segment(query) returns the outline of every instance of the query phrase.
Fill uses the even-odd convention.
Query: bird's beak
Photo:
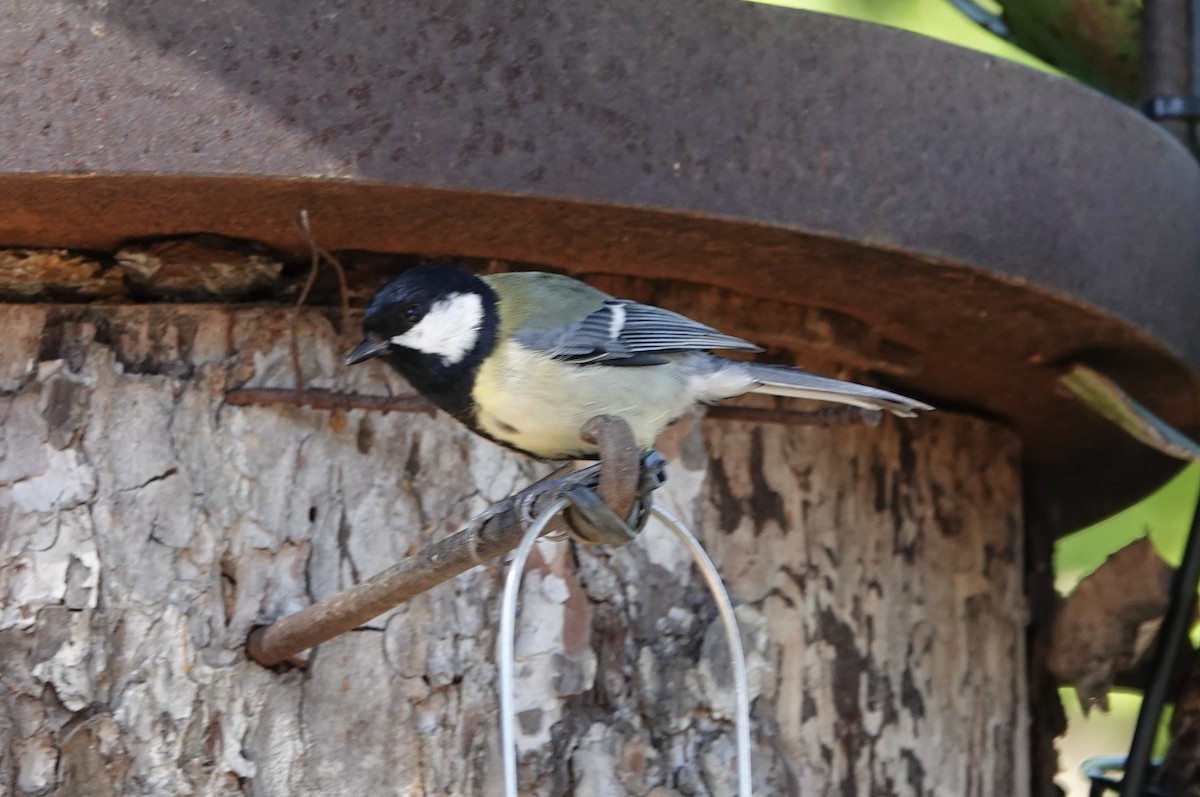
[[[387,340],[377,341],[370,338],[366,338],[345,357],[344,362],[347,365],[353,365],[375,357],[387,351],[389,345]]]

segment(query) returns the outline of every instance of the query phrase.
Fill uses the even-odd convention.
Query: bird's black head
[[[432,265],[410,269],[387,283],[373,298],[363,317],[364,340],[346,357],[346,364],[353,364],[387,353],[422,362],[422,366],[450,368],[482,356],[481,346],[491,347],[490,337],[495,331],[496,298],[492,290],[479,278],[467,272],[446,266]]]

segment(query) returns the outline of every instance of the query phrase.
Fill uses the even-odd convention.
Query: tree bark
[[[22,795],[500,795],[494,655],[502,565],[482,566],[315,650],[305,669],[259,667],[243,654],[248,630],[367,578],[548,471],[466,432],[442,415],[223,405],[227,389],[294,386],[288,343],[290,310],[264,307],[4,305],[0,315],[9,342],[0,353],[0,551],[0,792]],[[803,428],[735,422],[683,423],[663,444],[672,464],[659,500],[693,527],[723,573],[736,603],[748,653],[754,717],[756,795],[1018,795],[1028,793],[1028,753],[1018,449],[1011,435],[992,423],[940,412],[874,427]],[[714,608],[686,553],[665,530],[652,524],[635,543],[616,551],[540,542],[524,579],[517,645],[521,782],[530,795],[730,795],[734,793],[732,695],[725,649]],[[304,385],[387,396],[409,390],[382,366],[341,367],[343,345],[322,313],[308,312],[299,328]]]

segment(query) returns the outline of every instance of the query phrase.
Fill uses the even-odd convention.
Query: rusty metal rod
[[[342,410],[359,409],[384,412],[423,412],[433,416],[437,409],[420,395],[380,396],[339,392],[313,388],[298,390],[287,388],[241,388],[228,391],[225,395],[225,403],[236,406],[261,406],[276,405],[303,406],[325,410]],[[862,423],[877,426],[881,415],[878,411],[849,406],[834,406],[811,411],[802,411],[778,408],[725,405],[714,405],[706,409],[705,417],[710,420],[741,421],[799,426],[832,426]],[[584,437],[590,441],[597,441],[585,428]]]
[[[368,580],[295,613],[253,630],[247,641],[247,655],[256,662],[268,666],[292,659],[296,654],[355,628],[367,621],[479,564],[514,549],[520,541],[525,527],[518,517],[518,507],[532,501],[530,510],[534,515],[554,502],[568,485],[596,483],[600,464],[561,476],[553,475],[506,499],[453,535],[428,546]]]
[[[623,475],[633,461],[634,480],[618,479],[629,495],[608,495],[628,511],[638,494],[641,461],[627,423],[610,415],[591,419],[585,427],[596,436],[601,450],[601,462],[580,470],[554,473],[495,505],[464,528],[449,537],[432,544],[368,580],[275,622],[252,630],[246,644],[248,657],[267,667],[294,658],[298,653],[357,627],[363,623],[473,567],[516,548],[524,534],[526,520],[545,511],[574,487],[585,486],[594,490],[604,480],[603,469],[612,463]],[[545,534],[564,528],[561,519],[548,524]]]
[[[704,419],[779,424],[793,426],[816,426],[821,427],[847,425],[863,423],[873,426],[879,425],[881,415],[880,411],[842,405],[823,408],[811,411],[729,405],[718,405],[707,408]]]
[[[474,566],[514,549],[520,542],[525,527],[520,512],[533,516],[546,509],[574,485],[599,486],[604,500],[624,518],[635,500],[640,475],[638,452],[628,425],[618,417],[600,416],[587,422],[582,433],[601,447],[601,463],[574,472],[553,474],[499,503],[458,532],[423,549],[372,578],[269,625],[253,629],[247,641],[248,656],[266,667],[292,659],[296,654],[346,632]],[[283,403],[327,409],[352,408],[413,411],[430,406],[416,396],[386,397],[365,396],[312,389],[302,391],[260,388],[229,391],[225,402],[239,406]],[[836,407],[808,413],[743,407],[715,407],[709,413],[728,419],[810,425],[829,425],[867,421],[879,416],[856,408]],[[562,529],[561,523],[547,528],[547,532]]]
[[[338,392],[312,388],[299,390],[287,388],[242,388],[228,391],[224,397],[225,403],[236,406],[256,406],[279,405],[303,406],[324,410],[342,410],[359,409],[384,412],[423,412],[433,416],[436,407],[416,393],[398,396],[380,396]]]
[[[624,519],[628,517],[635,501],[640,472],[639,450],[630,426],[615,416],[603,415],[590,418],[581,429],[581,435],[584,440],[599,446],[605,467],[600,472],[599,495],[614,511],[619,518]]]

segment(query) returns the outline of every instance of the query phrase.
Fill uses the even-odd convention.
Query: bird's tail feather
[[[845,381],[814,375],[794,368],[746,363],[754,380],[758,383],[750,392],[787,397],[828,401],[876,410],[886,410],[900,417],[914,417],[918,410],[931,410],[931,405],[888,391]]]

